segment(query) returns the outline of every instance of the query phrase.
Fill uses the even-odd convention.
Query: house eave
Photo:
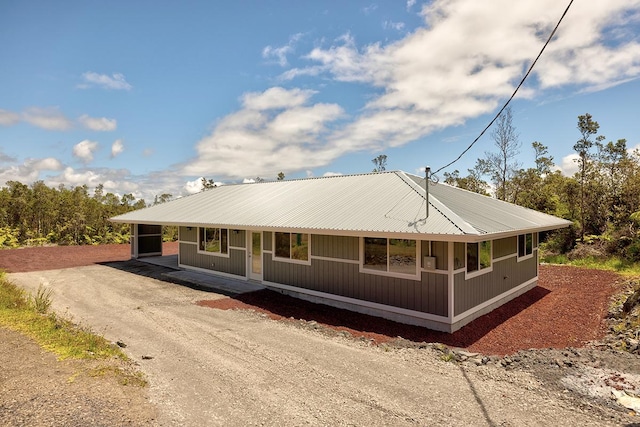
[[[315,228],[262,226],[256,225],[230,224],[181,222],[140,221],[120,220],[113,218],[109,221],[117,223],[142,224],[187,227],[215,227],[253,231],[284,232],[293,232],[322,235],[366,237],[378,237],[457,242],[466,243],[473,243],[488,240],[493,240],[520,235],[521,234],[543,232],[568,227],[572,223],[568,221],[562,224],[534,227],[490,233],[476,233],[445,234],[410,232],[367,230],[327,229]]]

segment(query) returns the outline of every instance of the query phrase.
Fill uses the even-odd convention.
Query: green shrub
[[[31,306],[37,313],[42,314],[46,314],[49,310],[52,303],[51,294],[52,296],[52,289],[43,287],[41,283],[37,290],[35,295],[31,295],[28,301]]]
[[[20,246],[19,237],[20,233],[18,229],[7,227],[0,227],[0,248],[16,248]]]

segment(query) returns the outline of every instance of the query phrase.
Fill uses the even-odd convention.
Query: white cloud
[[[561,171],[563,175],[568,176],[572,176],[578,171],[579,167],[578,160],[579,162],[579,156],[576,152],[563,157],[561,165],[557,165],[557,170]]]
[[[73,128],[73,122],[64,115],[58,107],[38,107],[34,106],[28,108],[20,114],[6,110],[0,109],[0,126],[9,126],[14,125],[22,120],[32,125],[46,130],[63,131]],[[96,131],[112,131],[116,129],[117,125],[116,119],[111,119],[103,117],[99,118],[93,118],[84,113],[76,121],[85,128]]]
[[[85,128],[96,131],[114,131],[117,127],[117,123],[116,119],[110,119],[105,117],[97,118],[90,117],[85,114],[78,118],[78,120]]]
[[[388,21],[384,21],[382,25],[384,29],[392,29],[397,31],[401,31],[403,30],[405,26],[404,22],[396,22],[390,21],[386,20]]]
[[[420,138],[434,131],[492,112],[510,96],[528,66],[540,49],[567,5],[551,0],[513,3],[509,0],[478,2],[474,0],[436,0],[420,9],[425,25],[398,41],[385,45],[378,43],[360,46],[349,32],[327,47],[317,47],[303,57],[312,63],[307,68],[293,68],[280,75],[284,79],[325,74],[340,82],[353,82],[368,85],[373,89],[371,97],[358,117],[345,127],[337,129],[327,138],[329,148],[343,152],[377,149],[401,145]],[[548,89],[567,88],[578,91],[603,89],[640,76],[640,44],[632,29],[640,20],[640,14],[631,12],[640,5],[640,0],[614,0],[587,7],[573,6],[527,83],[518,93],[518,97],[533,97]]]
[[[416,1],[417,0],[407,0],[406,6],[407,10],[409,10],[415,5]]]
[[[199,141],[196,147],[198,154],[196,158],[184,165],[184,173],[189,176],[213,174],[236,178],[251,176],[275,176],[282,168],[285,161],[289,171],[324,164],[334,158],[340,151],[325,147],[324,138],[328,131],[328,124],[340,118],[343,114],[342,109],[335,104],[320,103],[308,105],[314,91],[276,87],[260,93],[247,93],[242,98],[242,109],[221,119],[211,134]]]
[[[1,151],[0,152],[0,163],[11,163],[16,161],[17,159],[6,154]]]
[[[83,140],[77,144],[73,148],[73,155],[85,163],[89,163],[93,160],[93,156],[98,147],[98,143],[94,141],[87,140]]]
[[[7,110],[1,109],[0,110],[0,126],[11,126],[17,124],[20,120],[20,116],[16,113]]]
[[[91,170],[77,171],[70,167],[66,167],[61,174],[54,178],[53,178],[52,182],[57,182],[57,183],[71,186],[86,185],[89,187],[94,187],[103,182],[102,181],[100,174]]]
[[[203,186],[202,183],[202,177],[201,177],[191,181],[187,181],[184,186],[184,190],[189,194],[194,194],[199,192],[202,191]]]
[[[124,145],[122,139],[116,139],[112,145],[111,150],[111,158],[115,158],[118,155],[124,151]]]
[[[310,97],[317,92],[310,90],[305,90],[296,88],[288,90],[281,87],[273,87],[263,92],[258,92],[248,93],[242,96],[242,102],[245,108],[252,110],[264,110],[286,108],[300,106],[307,102]]]
[[[32,164],[35,169],[39,171],[57,171],[62,169],[62,164],[59,160],[55,158],[50,157],[48,158],[31,160],[31,159],[27,160],[28,163]]]
[[[290,36],[288,43],[284,46],[276,47],[269,45],[264,48],[262,54],[263,58],[269,60],[273,60],[281,66],[287,66],[288,64],[287,55],[294,52],[296,43],[303,37],[303,33],[298,33]]]
[[[106,74],[101,74],[93,72],[85,72],[82,76],[83,82],[76,87],[84,89],[96,86],[107,89],[118,90],[132,90],[132,85],[127,82],[124,75],[120,73],[114,73],[110,76]]]
[[[440,129],[465,123],[469,119],[494,112],[511,94],[564,10],[565,5],[552,0],[514,3],[510,0],[479,2],[472,0],[436,0],[421,7],[420,13],[425,25],[401,39],[387,44],[380,42],[360,46],[349,32],[327,45],[320,45],[302,57],[310,62],[308,67],[287,69],[280,77],[285,80],[302,76],[319,76],[343,83],[354,83],[370,89],[364,106],[350,119],[336,103],[312,103],[315,90],[277,87],[243,95],[239,110],[219,120],[212,132],[198,142],[196,149],[198,156],[182,169],[187,176],[215,174],[231,178],[254,176],[273,176],[284,167],[291,173],[325,165],[346,153],[368,150],[377,152],[417,140]],[[640,44],[635,37],[624,37],[640,20],[640,14],[626,13],[640,5],[640,0],[612,0],[593,7],[572,8],[526,85],[518,92],[518,97],[533,98],[551,90],[566,89],[573,91],[595,90],[640,76]]]
[[[155,183],[148,183],[140,177],[132,176],[128,170],[124,169],[109,169],[105,168],[89,169],[82,168],[76,169],[68,167],[61,168],[61,172],[57,175],[48,177],[45,181],[47,185],[54,187],[61,185],[72,187],[87,185],[89,192],[93,191],[97,185],[103,184],[104,191],[114,193],[120,197],[124,194],[131,193],[138,199],[146,195],[148,198],[154,194],[151,189]],[[148,187],[147,192],[142,189],[143,185]]]
[[[57,171],[63,168],[62,164],[58,159],[50,158],[37,159],[29,158],[25,160],[22,164],[15,164],[5,167],[0,166],[0,186],[5,184],[8,181],[18,181],[26,184],[30,184],[40,179],[41,172],[48,171]],[[15,163],[16,159],[7,157],[3,159],[0,155],[0,160],[4,160],[7,162]]]
[[[202,177],[199,177],[199,178],[189,181],[186,182],[183,188],[186,192],[188,194],[194,194],[199,192],[202,191],[203,187],[202,180],[206,178]],[[224,185],[224,183],[222,182],[215,181],[214,184],[217,187]]]
[[[374,3],[362,8],[363,13],[366,15],[368,15],[378,9],[378,5]]]
[[[63,131],[72,128],[72,122],[61,113],[57,107],[48,107],[44,108],[40,107],[31,107],[22,112],[22,119],[34,126],[47,130]]]
[[[343,175],[343,174],[339,172],[334,172],[328,171],[324,173],[323,176],[324,177],[340,176]]]

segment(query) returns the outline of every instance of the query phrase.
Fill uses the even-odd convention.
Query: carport
[[[141,257],[158,256],[162,255],[162,225],[140,224],[131,224],[131,258],[136,259]]]

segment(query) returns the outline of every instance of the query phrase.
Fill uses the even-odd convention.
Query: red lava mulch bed
[[[60,246],[30,247],[15,249],[6,249],[0,250],[0,269],[11,273],[37,271],[77,267],[106,262],[125,261],[131,259],[131,249],[129,244],[111,244],[107,245],[83,246]],[[178,242],[173,242],[163,243],[163,255],[172,255],[178,253]]]
[[[246,309],[261,312],[276,320],[304,319],[308,321],[313,320],[329,328],[348,332],[354,336],[372,339],[379,344],[392,341],[399,337],[416,342],[436,342],[485,354],[500,355],[511,354],[523,349],[579,347],[590,341],[602,338],[607,331],[603,320],[607,314],[609,301],[616,289],[615,284],[620,276],[611,272],[584,269],[567,266],[556,266],[542,265],[540,269],[539,286],[472,322],[453,334],[438,332],[420,327],[402,324],[370,316],[300,300],[267,290],[243,294],[236,297],[210,301],[199,301],[199,305],[220,309]]]
[[[579,347],[588,341],[601,339],[606,331],[604,320],[607,313],[609,301],[616,289],[615,284],[620,277],[616,273],[565,266],[541,265],[540,270],[539,285],[525,294],[472,322],[453,334],[446,334],[335,308],[320,304],[314,304],[270,291],[259,291],[213,301],[199,301],[200,305],[221,309],[250,309],[267,314],[270,318],[279,320],[298,319],[313,320],[331,329],[347,331],[354,336],[372,339],[377,343],[389,342],[399,337],[416,342],[438,342],[454,347],[464,348],[476,352],[499,355],[511,354],[521,349]],[[0,268],[10,272],[25,272],[75,267],[130,259],[130,244],[117,245],[40,247],[5,250],[0,250]],[[178,253],[177,242],[163,244],[163,255],[169,255]]]

